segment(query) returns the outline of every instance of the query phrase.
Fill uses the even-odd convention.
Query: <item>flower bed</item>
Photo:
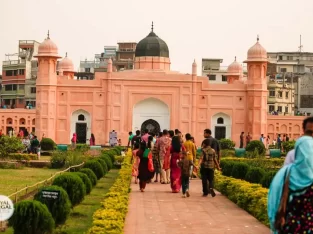
[[[8,155],[8,158],[11,160],[15,160],[19,161],[24,160],[28,161],[33,160],[38,160],[38,155],[36,154],[28,154],[16,153],[12,153]]]
[[[215,188],[224,195],[228,197],[232,201],[240,207],[248,212],[264,224],[269,226],[268,218],[267,213],[267,201],[268,189],[260,187],[262,185],[250,183],[239,179],[235,179],[230,177],[224,176],[218,171],[215,175]]]
[[[130,190],[131,174],[131,168],[132,170],[131,161],[131,152],[128,152],[122,164],[122,166],[119,172],[119,175],[112,187],[110,189],[109,193],[107,193],[104,200],[102,204],[102,208],[96,211],[93,216],[93,226],[88,232],[89,234],[112,233],[123,233],[125,219],[128,209],[128,203]]]

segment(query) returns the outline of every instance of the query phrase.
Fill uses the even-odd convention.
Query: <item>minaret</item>
[[[47,37],[44,42],[39,45],[38,50],[38,54],[34,57],[38,57],[38,70],[36,84],[36,133],[39,138],[43,135],[56,141],[56,101],[57,75],[56,71],[57,59],[61,57],[58,54],[58,49],[51,39],[50,41],[49,31]]]
[[[108,142],[109,142],[109,132],[111,132],[112,131],[111,126],[111,112],[112,108],[111,99],[111,89],[112,83],[111,79],[113,67],[112,61],[111,57],[108,61],[107,72],[107,82],[106,89],[107,87],[106,105],[106,111],[107,109],[106,115],[105,134],[105,141]]]
[[[263,48],[259,42],[259,37],[257,37],[257,41],[255,45],[251,47],[248,51],[248,57],[246,61],[247,65],[248,72],[247,89],[247,117],[248,129],[245,131],[249,132],[253,139],[256,140],[260,138],[261,134],[267,135],[267,93],[268,95],[266,73],[267,69],[267,51]]]
[[[196,133],[196,126],[197,108],[197,65],[195,59],[192,65],[192,106],[191,127],[191,131],[194,136]]]

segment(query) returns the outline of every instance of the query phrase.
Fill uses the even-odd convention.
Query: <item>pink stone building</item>
[[[72,61],[66,56],[59,64],[58,71],[56,67],[59,56],[57,47],[49,37],[40,45],[36,56],[38,60],[37,91],[37,107],[35,113],[28,112],[29,117],[25,117],[25,111],[18,114],[12,112],[12,119],[16,118],[35,119],[36,134],[40,137],[44,134],[59,143],[70,143],[71,135],[76,132],[81,143],[90,138],[91,133],[95,134],[96,144],[107,144],[109,139],[109,132],[115,130],[123,143],[127,144],[128,132],[147,129],[158,132],[164,129],[180,129],[184,134],[190,132],[198,143],[203,139],[203,129],[210,128],[216,138],[231,138],[239,145],[240,132],[248,133],[255,139],[259,139],[261,134],[268,135],[273,139],[278,134],[289,134],[292,140],[298,138],[302,134],[301,123],[304,117],[276,116],[267,115],[267,81],[266,77],[267,63],[267,52],[258,41],[248,50],[246,62],[248,69],[248,77],[244,80],[241,65],[235,61],[228,67],[228,84],[213,84],[205,77],[197,76],[197,65],[194,61],[190,68],[192,74],[182,74],[170,70],[170,59],[168,45],[151,30],[148,36],[139,42],[136,48],[134,70],[127,70],[119,72],[113,72],[111,59],[109,60],[107,72],[96,72],[94,80],[73,80],[74,70]],[[9,116],[0,111],[0,120],[3,125],[3,130],[7,128],[6,120]]]

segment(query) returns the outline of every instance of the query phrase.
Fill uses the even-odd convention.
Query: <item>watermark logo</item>
[[[9,219],[13,214],[14,212],[14,207],[13,203],[10,198],[9,198],[6,196],[0,195],[0,221],[5,221]]]

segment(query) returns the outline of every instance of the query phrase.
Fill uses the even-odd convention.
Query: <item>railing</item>
[[[27,197],[32,193],[37,190],[38,192],[39,190],[39,186],[43,184],[45,186],[52,182],[52,179],[58,175],[68,171],[73,168],[78,168],[84,165],[84,162],[78,165],[72,166],[62,171],[60,171],[56,173],[49,178],[43,181],[37,183],[33,185],[29,186],[26,185],[26,187],[17,191],[14,193],[9,195],[8,197],[12,199],[14,196],[14,202],[16,203],[18,200],[19,194],[25,192],[25,194],[20,197],[25,198]],[[32,190],[30,189],[35,188]]]
[[[135,48],[121,48],[117,51],[120,52],[135,52]]]
[[[19,44],[33,44],[36,42],[33,40],[19,40]]]
[[[8,66],[12,65],[25,64],[26,62],[25,61],[15,60],[11,60],[9,61],[3,61],[3,66]]]

